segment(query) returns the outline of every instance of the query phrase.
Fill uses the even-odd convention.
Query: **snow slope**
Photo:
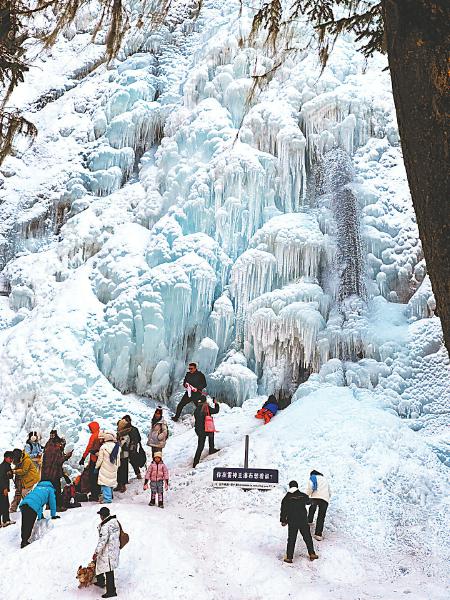
[[[164,511],[147,506],[148,494],[142,491],[142,483],[134,479],[126,493],[114,501],[113,508],[132,540],[124,550],[116,575],[120,597],[131,599],[157,594],[166,600],[179,593],[187,600],[197,598],[258,600],[270,597],[283,599],[303,597],[307,600],[401,598],[408,594],[415,600],[440,600],[447,596],[445,584],[447,555],[445,522],[448,503],[445,468],[404,423],[381,409],[370,395],[362,398],[348,390],[331,386],[326,392],[317,392],[283,411],[266,427],[252,417],[261,399],[250,400],[241,408],[223,408],[216,419],[219,431],[215,440],[223,451],[201,463],[194,472],[189,465],[195,446],[194,432],[178,424],[164,455],[170,470],[171,490],[166,494]],[[98,598],[94,588],[77,592],[74,576],[78,565],[87,563],[96,542],[97,506],[87,506],[62,514],[61,520],[42,527],[37,541],[24,550],[19,550],[18,525],[2,531],[1,551],[8,561],[11,587],[7,600],[41,598],[53,595],[63,598]],[[319,468],[331,477],[332,496],[323,541],[314,543],[321,559],[309,564],[302,540],[298,541],[293,567],[283,564],[286,530],[279,526],[279,505],[288,479],[295,477],[305,486],[310,468]],[[241,466],[243,457],[243,433],[251,434],[250,465],[279,468],[282,486],[268,492],[245,491],[211,487],[213,466]]]
[[[174,1],[162,27],[131,30],[117,59],[107,66],[99,61],[105,47],[90,38],[94,17],[87,11],[51,51],[32,58],[33,67],[10,100],[38,125],[39,135],[31,149],[24,145],[0,167],[0,265],[0,349],[0,449],[23,445],[28,430],[39,429],[45,437],[55,426],[75,449],[72,472],[88,436],[87,423],[95,417],[110,428],[126,412],[146,431],[153,407],[162,401],[171,411],[180,397],[186,362],[195,359],[207,376],[208,391],[225,403],[218,421],[223,452],[194,472],[188,471],[195,438],[188,422],[175,428],[166,456],[175,477],[167,512],[152,514],[139,493],[120,500],[121,517],[145,550],[131,546],[124,555],[136,555],[143,573],[130,596],[141,593],[153,553],[140,520],[166,520],[167,528],[150,527],[168,555],[161,565],[171,585],[186,586],[186,598],[210,592],[224,598],[298,597],[299,584],[312,598],[391,598],[404,593],[433,600],[443,597],[444,562],[448,552],[444,523],[447,479],[450,371],[403,168],[389,78],[383,56],[365,62],[350,37],[339,40],[321,77],[315,50],[286,55],[262,88],[249,95],[256,77],[270,71],[282,55],[282,36],[276,53],[248,39],[253,9],[236,1],[206,0],[197,19],[195,2]],[[320,562],[291,569],[275,561],[282,556],[285,532],[276,523],[281,490],[261,494],[209,489],[211,465],[241,462],[243,434],[253,430],[252,461],[281,469],[283,483],[295,476],[304,481],[311,467],[328,473],[336,490]],[[41,571],[40,544],[48,545],[61,562],[62,579],[45,578],[45,587],[59,593],[86,554],[81,539],[92,535],[92,521],[79,525],[77,514],[67,514],[35,546],[17,554],[14,530],[2,532],[17,568],[28,552],[30,568]],[[257,405],[272,391],[293,404],[264,430],[252,417]],[[301,23],[288,42],[303,49],[311,33]],[[31,597],[27,581],[14,575],[13,582],[22,598]],[[70,539],[75,554],[55,552],[63,538]],[[131,560],[121,574],[132,577]]]

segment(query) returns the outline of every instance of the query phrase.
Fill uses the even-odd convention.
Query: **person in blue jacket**
[[[262,408],[257,411],[255,417],[260,419],[264,419],[264,424],[266,424],[275,416],[278,411],[279,407],[278,403],[274,395],[270,395],[267,401],[263,404]]]
[[[26,547],[30,543],[29,541],[36,519],[42,519],[44,507],[49,503],[52,519],[59,519],[60,517],[56,515],[56,500],[55,489],[53,485],[50,481],[39,481],[36,485],[21,502],[19,506],[22,514],[21,533],[21,548]]]

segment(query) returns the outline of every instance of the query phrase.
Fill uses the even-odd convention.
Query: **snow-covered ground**
[[[167,600],[177,594],[188,600],[198,598],[245,600],[304,598],[308,600],[393,599],[409,596],[415,600],[442,600],[449,594],[445,587],[446,567],[446,516],[448,508],[444,468],[429,449],[404,423],[367,399],[360,399],[348,389],[331,387],[325,392],[317,392],[279,413],[267,427],[253,417],[261,399],[248,400],[241,409],[223,406],[216,420],[216,443],[222,452],[201,462],[195,471],[190,467],[196,439],[194,432],[183,423],[177,425],[163,456],[170,470],[170,491],[165,495],[165,510],[147,506],[149,493],[142,490],[142,482],[132,479],[126,494],[117,494],[112,507],[131,539],[121,555],[121,564],[116,573],[119,596],[128,600],[155,595]],[[24,550],[19,549],[19,524],[2,530],[0,551],[8,566],[8,600],[33,600],[54,595],[61,598],[99,598],[97,588],[77,591],[76,568],[87,563],[96,544],[97,505],[86,505],[62,514],[61,520],[39,526],[36,541]],[[279,525],[279,505],[288,480],[295,477],[304,487],[311,467],[330,475],[332,494],[323,541],[315,543],[320,559],[310,564],[301,538],[298,543],[293,566],[283,564],[287,531]],[[212,487],[212,467],[243,465],[243,435],[250,433],[250,465],[280,469],[280,488],[265,492]],[[105,428],[113,423],[103,420]]]
[[[132,536],[118,573],[120,596],[135,598],[147,595],[253,600],[258,598],[355,599],[405,597],[439,600],[445,596],[444,580],[449,548],[444,519],[448,501],[450,371],[406,181],[385,58],[377,56],[366,63],[349,36],[339,40],[321,77],[315,50],[283,54],[283,35],[276,53],[248,37],[253,10],[237,1],[205,0],[197,19],[194,2],[174,1],[163,26],[130,32],[117,59],[106,65],[99,62],[105,47],[90,40],[94,18],[86,11],[53,49],[32,59],[33,66],[10,100],[38,125],[39,135],[31,149],[24,145],[0,167],[0,266],[0,323],[0,450],[23,445],[28,430],[39,429],[45,438],[55,426],[75,449],[72,473],[88,436],[87,423],[94,418],[110,429],[121,415],[128,412],[145,432],[157,401],[172,410],[179,398],[186,362],[196,359],[207,377],[209,392],[225,402],[218,420],[220,454],[191,471],[196,436],[188,423],[175,426],[165,455],[173,477],[165,511],[151,510],[135,484],[118,503],[117,513]],[[251,463],[280,469],[282,485],[294,477],[304,483],[312,467],[329,474],[334,492],[319,562],[298,559],[292,568],[280,562],[286,540],[277,515],[283,488],[264,493],[211,489],[212,465],[240,465],[244,433],[252,432]],[[12,598],[93,597],[93,590],[75,591],[74,572],[92,553],[97,515],[87,506],[50,525],[40,541],[23,551],[17,550],[17,526],[1,532],[0,558],[8,557]],[[293,403],[265,428],[252,415],[272,391]],[[302,25],[290,32],[289,45],[304,48],[311,33]],[[268,72],[271,77],[252,93],[255,77]],[[152,573],[163,574],[164,587],[151,588]]]

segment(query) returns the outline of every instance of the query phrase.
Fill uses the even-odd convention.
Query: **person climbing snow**
[[[214,407],[210,407],[205,396],[204,395],[194,411],[195,425],[195,431],[198,438],[198,443],[193,463],[193,467],[195,469],[200,460],[202,452],[205,446],[206,438],[208,438],[209,446],[209,455],[214,454],[220,450],[214,447],[214,432],[206,431],[205,428],[205,421],[207,417],[218,413],[220,409],[220,405],[213,399]]]
[[[267,401],[263,405],[257,412],[255,417],[259,419],[264,419],[264,424],[269,423],[271,419],[275,416],[279,409],[278,403],[274,395],[270,395]]]
[[[143,490],[148,490],[148,482],[150,482],[151,496],[149,506],[155,506],[156,494],[158,497],[158,505],[160,508],[164,508],[163,495],[163,487],[167,492],[169,485],[169,473],[167,468],[163,461],[161,452],[156,452],[153,457],[153,460],[146,471]]]
[[[0,466],[0,527],[6,527],[15,523],[15,521],[11,521],[9,513],[10,506],[9,501],[10,482],[13,476],[11,465],[13,458],[13,452],[7,450],[4,454],[4,459]]]
[[[48,504],[50,508],[52,520],[61,518],[56,515],[56,498],[54,486],[50,481],[40,481],[35,487],[22,501],[19,506],[22,514],[21,531],[21,549],[30,544],[29,540],[36,520],[42,520],[44,507]]]
[[[289,482],[289,490],[281,502],[280,519],[282,526],[288,526],[288,537],[286,555],[283,562],[292,563],[298,531],[300,532],[307,547],[309,558],[312,561],[319,558],[315,552],[310,530],[307,519],[306,504],[310,503],[310,498],[299,490],[297,481],[293,480]]]
[[[195,408],[203,397],[202,392],[207,385],[205,375],[197,369],[197,363],[189,363],[187,372],[183,381],[183,386],[186,390],[176,409],[176,413],[172,419],[175,422],[179,420],[182,411],[190,402],[194,402]]]
[[[100,438],[103,442],[99,450],[98,457],[96,464],[96,469],[98,472],[98,483],[101,488],[104,503],[111,503],[113,499],[113,490],[117,485],[117,475],[120,464],[120,445],[113,433],[107,432],[100,434]]]
[[[314,521],[314,517],[317,507],[318,509],[318,515],[317,517],[314,538],[320,542],[323,538],[323,531],[326,513],[331,495],[329,483],[322,473],[312,469],[307,486],[307,493],[311,500],[311,504],[308,513],[308,521],[311,525]]]
[[[102,588],[106,586],[106,593],[102,595],[102,598],[111,598],[117,596],[115,584],[114,570],[118,567],[120,554],[120,526],[115,515],[110,515],[110,510],[106,507],[102,507],[98,512],[101,522],[98,527],[99,539],[92,559],[95,563],[96,585]]]
[[[155,411],[151,423],[151,428],[148,435],[147,445],[151,447],[152,453],[153,457],[157,451],[162,454],[162,449],[165,447],[168,436],[168,427],[166,422],[163,417],[163,412],[162,407],[158,406]]]
[[[85,460],[89,456],[88,468],[90,492],[91,493],[90,498],[93,501],[98,501],[99,497],[100,489],[97,479],[96,463],[101,443],[99,439],[100,427],[99,423],[93,420],[88,426],[91,434],[84,452],[78,464],[81,466],[84,465]]]
[[[28,435],[25,446],[24,451],[28,453],[28,454],[40,473],[42,460],[43,451],[43,447],[40,442],[40,435],[35,431],[31,431]]]
[[[129,461],[136,475],[137,479],[142,479],[139,463],[140,463],[140,457],[139,452],[142,447],[141,444],[141,435],[137,427],[132,424],[132,420],[130,415],[125,415],[122,419],[127,421],[131,427],[130,434]]]

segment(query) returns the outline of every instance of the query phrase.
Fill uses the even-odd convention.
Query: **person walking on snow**
[[[131,425],[124,419],[120,419],[117,424],[117,440],[121,447],[119,468],[117,475],[118,484],[115,490],[122,493],[126,491],[126,484],[128,484],[129,454]]]
[[[147,445],[151,447],[153,457],[157,451],[162,454],[162,449],[165,447],[168,436],[168,427],[163,417],[163,412],[162,407],[158,406],[155,411],[151,423],[151,428],[148,435]]]
[[[163,497],[163,486],[167,492],[169,485],[169,473],[167,468],[163,461],[161,452],[156,452],[153,457],[153,460],[146,471],[144,485],[144,490],[148,490],[148,483],[150,480],[151,498],[148,506],[155,506],[156,495],[158,495],[158,505],[160,508],[164,508]]]
[[[102,507],[98,512],[102,523],[98,526],[99,538],[94,554],[92,558],[95,563],[96,580],[95,585],[102,588],[106,586],[106,593],[102,595],[102,598],[109,598],[116,597],[117,593],[115,585],[114,570],[119,566],[120,548],[120,526],[115,515],[110,515],[110,510],[106,507]]]
[[[329,483],[322,473],[312,469],[307,486],[307,493],[311,500],[311,504],[308,513],[308,520],[309,524],[313,523],[316,509],[318,508],[318,513],[315,530],[314,538],[320,542],[323,538],[323,531],[326,513],[331,495]]]
[[[96,463],[101,443],[99,438],[100,426],[98,422],[92,421],[88,426],[91,434],[84,452],[78,464],[81,466],[84,465],[85,460],[89,456],[88,468],[90,489],[91,494],[90,499],[93,501],[98,501],[99,497],[100,489],[97,479],[96,470]]]
[[[113,490],[117,485],[117,474],[120,463],[120,445],[117,441],[116,436],[112,433],[107,432],[99,435],[103,441],[98,454],[98,458],[96,462],[96,468],[98,472],[98,483],[101,488],[104,503],[111,503],[113,499]]]
[[[282,500],[280,514],[280,521],[283,526],[288,526],[288,536],[286,556],[283,561],[287,563],[292,563],[298,531],[300,532],[307,547],[310,561],[319,559],[315,551],[307,519],[306,504],[310,503],[309,497],[305,494],[299,491],[297,482],[293,479],[289,484],[289,491]]]
[[[0,466],[0,527],[6,527],[16,522],[10,520],[9,509],[10,508],[9,501],[10,482],[13,476],[11,465],[13,458],[13,452],[7,450],[4,454],[4,459]]]
[[[183,383],[183,386],[186,390],[176,409],[175,416],[171,418],[175,422],[179,420],[182,411],[190,402],[194,402],[195,408],[202,399],[202,391],[207,386],[205,375],[197,369],[197,363],[189,363],[188,367],[188,371],[185,376]]]
[[[214,454],[220,450],[214,447],[214,432],[205,432],[205,417],[218,413],[220,409],[220,405],[213,399],[214,404],[211,408],[204,396],[201,401],[196,408],[194,413],[195,423],[195,431],[198,438],[198,444],[193,463],[193,468],[195,468],[199,462],[206,442],[206,438],[208,438],[209,446],[209,455]]]
[[[33,431],[29,433],[25,446],[24,451],[27,452],[30,457],[33,461],[40,473],[42,460],[43,451],[43,447],[40,442],[40,437],[36,431]]]
[[[270,395],[267,401],[263,404],[262,408],[257,411],[255,417],[259,419],[264,419],[264,424],[269,423],[271,419],[275,416],[279,408],[278,403],[274,395]]]
[[[56,515],[56,498],[54,486],[50,481],[40,481],[36,486],[22,501],[19,506],[22,514],[21,533],[21,548],[26,547],[30,543],[29,541],[36,519],[42,520],[44,507],[49,503],[52,519],[59,519],[60,517]]]
[[[141,435],[137,427],[132,424],[131,415],[125,415],[122,419],[127,421],[131,427],[130,434],[129,461],[136,475],[137,479],[142,479],[142,476],[140,472],[140,468],[137,463],[138,459],[139,448],[141,443]]]

